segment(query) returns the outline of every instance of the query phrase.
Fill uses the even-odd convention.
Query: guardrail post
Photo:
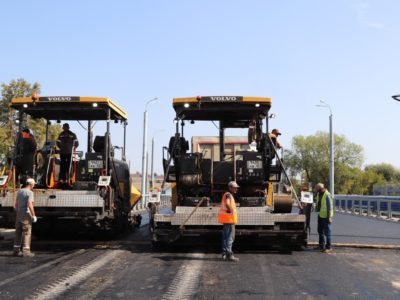
[[[381,217],[381,208],[380,210],[381,206],[381,201],[379,200],[377,200],[377,217]]]
[[[362,215],[363,209],[362,204],[362,200],[359,200],[359,215]]]
[[[391,203],[392,205],[391,201],[388,201],[388,205],[387,203],[388,207],[388,219],[391,220],[392,218],[392,207]]]
[[[371,202],[369,199],[367,202],[367,216],[370,216],[371,214]]]

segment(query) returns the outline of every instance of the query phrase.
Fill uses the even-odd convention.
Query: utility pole
[[[329,169],[330,185],[329,190],[333,198],[334,196],[334,142],[333,121],[333,117],[332,110],[329,104],[321,100],[319,101],[323,104],[317,104],[316,106],[320,107],[324,107],[328,108],[330,112],[329,119],[329,124],[330,144],[330,152],[329,165]]]
[[[143,145],[142,154],[142,171],[141,190],[142,196],[141,205],[143,206],[145,203],[145,199],[147,192],[146,182],[147,176],[147,172],[146,168],[147,162],[147,112],[148,105],[152,102],[157,101],[158,103],[158,97],[151,99],[146,102],[144,114],[143,129]]]

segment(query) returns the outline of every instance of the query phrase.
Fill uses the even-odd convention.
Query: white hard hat
[[[239,188],[239,185],[235,182],[237,181],[231,181],[228,183],[228,187]]]
[[[32,186],[36,184],[35,180],[33,178],[29,178],[26,180],[26,184],[32,185]]]

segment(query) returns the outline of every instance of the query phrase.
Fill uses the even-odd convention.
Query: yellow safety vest
[[[331,209],[329,218],[332,218],[334,214],[333,201],[333,200],[328,191],[325,191],[323,195],[321,200],[319,198],[319,193],[317,194],[316,201],[318,207],[318,202],[321,201],[320,203],[319,217],[322,218],[327,218],[327,206],[326,199],[329,194],[329,196]]]

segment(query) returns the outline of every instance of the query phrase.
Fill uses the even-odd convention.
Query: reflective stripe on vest
[[[228,192],[226,192],[223,196],[221,202],[221,206],[219,212],[218,218],[218,222],[224,224],[237,224],[237,212],[236,205],[234,199],[234,197]],[[231,198],[231,207],[233,208],[233,212],[229,213],[227,211],[226,199],[229,194]]]
[[[327,210],[326,199],[329,194],[330,198],[329,196],[330,201],[330,205],[331,209],[329,218],[332,218],[334,214],[333,203],[332,197],[330,195],[326,190],[323,195],[321,200],[319,198],[319,194],[317,194],[317,204],[318,206],[318,201],[321,201],[320,205],[319,217],[322,218],[327,218]]]

